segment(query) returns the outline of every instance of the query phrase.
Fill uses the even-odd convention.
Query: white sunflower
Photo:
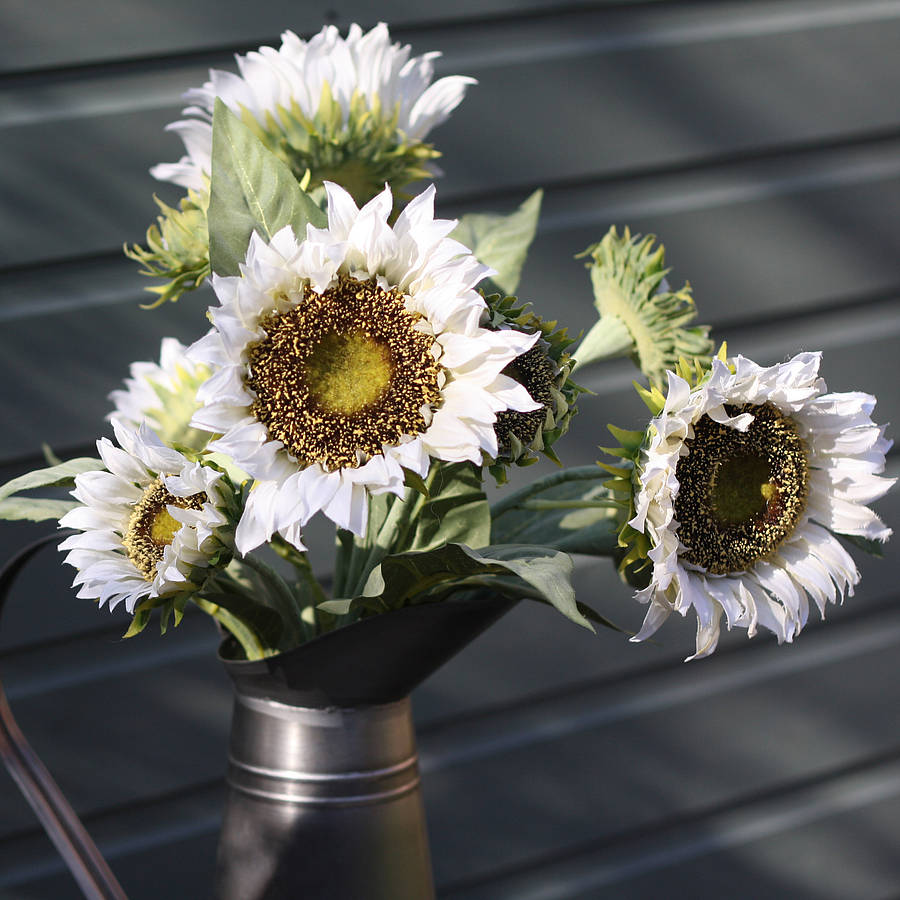
[[[222,435],[208,446],[229,456],[256,480],[237,531],[237,547],[243,554],[278,532],[301,549],[300,528],[317,510],[358,535],[365,533],[368,494],[404,493],[405,469],[426,478],[432,459],[476,463],[498,454],[494,426],[499,412],[508,408],[524,411],[538,408],[525,389],[501,371],[534,344],[538,335],[482,327],[488,308],[474,286],[491,272],[462,245],[447,237],[456,223],[433,218],[434,187],[413,199],[391,227],[392,194],[387,188],[360,210],[343,188],[328,183],[328,228],[309,227],[302,243],[286,227],[268,244],[254,234],[239,277],[213,277],[213,286],[221,305],[211,310],[213,330],[190,349],[193,357],[218,369],[197,393],[202,405],[193,424]]]
[[[211,373],[210,368],[191,359],[186,354],[186,347],[174,337],[164,337],[161,342],[159,363],[142,361],[130,364],[130,378],[125,379],[125,388],[111,392],[109,398],[116,408],[106,417],[120,419],[135,430],[144,422],[166,443],[175,443],[197,450],[202,449],[208,440],[208,434],[191,428],[190,421],[197,407],[196,390]]]
[[[884,542],[892,532],[867,505],[885,494],[895,479],[880,477],[890,443],[870,417],[876,398],[864,393],[828,393],[819,373],[820,353],[802,353],[784,363],[765,368],[739,355],[729,363],[715,358],[708,378],[695,385],[670,371],[664,408],[652,421],[636,470],[634,516],[628,524],[650,539],[651,583],[635,596],[650,607],[636,641],[650,637],[673,611],[685,615],[693,608],[699,620],[694,658],[708,655],[716,649],[723,612],[728,626],[746,627],[751,638],[760,624],[775,633],[780,641],[791,641],[807,622],[810,598],[824,617],[825,605],[851,594],[860,577],[854,563],[834,533]]]
[[[411,58],[409,45],[392,44],[387,26],[382,22],[365,34],[355,23],[343,39],[335,26],[326,26],[308,42],[289,31],[283,32],[281,48],[263,47],[244,56],[235,56],[240,74],[210,69],[210,81],[185,93],[187,118],[167,126],[181,137],[188,153],[176,163],[156,165],[151,171],[156,178],[204,192],[211,171],[212,113],[217,97],[257,132],[257,136],[301,177],[310,170],[313,188],[326,179],[343,183],[360,202],[374,195],[385,181],[401,186],[430,173],[425,161],[439,154],[422,143],[430,130],[447,119],[475,79],[459,76],[444,77],[433,83],[435,52]]]
[[[122,601],[130,614],[144,598],[164,597],[199,588],[209,573],[213,557],[219,557],[230,542],[228,519],[222,508],[226,504],[227,479],[216,469],[190,460],[161,442],[145,425],[136,431],[113,419],[113,426],[119,447],[104,437],[96,443],[106,469],[78,474],[72,494],[81,504],[60,519],[60,526],[81,531],[62,542],[59,549],[69,551],[64,561],[79,570],[72,586],[80,586],[77,597],[94,599],[113,610]]]

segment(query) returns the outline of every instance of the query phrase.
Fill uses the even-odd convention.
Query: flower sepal
[[[161,213],[147,230],[145,238],[146,246],[125,244],[123,249],[126,256],[142,265],[140,275],[165,279],[167,283],[148,287],[148,291],[158,295],[158,299],[143,308],[154,308],[169,302],[175,302],[185,293],[201,286],[210,275],[207,234],[207,214],[209,202],[208,178],[204,178],[204,188],[190,191],[180,200],[177,208],[168,205],[154,195],[154,200]]]
[[[573,362],[567,350],[573,343],[565,328],[557,328],[557,321],[545,321],[533,312],[530,304],[511,296],[491,294],[484,297],[487,307],[487,328],[498,331],[511,330],[538,337],[537,341],[524,353],[509,363],[502,373],[523,386],[533,401],[541,405],[538,409],[524,412],[509,410],[499,411],[494,428],[499,452],[493,458],[486,456],[485,463],[499,486],[507,482],[507,466],[528,466],[538,461],[540,454],[558,465],[563,465],[552,446],[566,433],[577,410],[576,398],[586,390],[569,378]]]
[[[677,291],[670,291],[666,282],[665,249],[661,244],[654,248],[654,235],[632,236],[627,226],[620,237],[614,225],[600,242],[589,247],[578,256],[587,257],[599,320],[584,338],[574,354],[579,366],[618,356],[628,355],[649,380],[664,380],[666,370],[674,368],[680,358],[708,359],[712,349],[707,326],[688,326],[697,314],[689,282]]]

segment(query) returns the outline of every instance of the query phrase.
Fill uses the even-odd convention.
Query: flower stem
[[[305,630],[311,630],[307,638],[313,637],[322,631],[328,630],[333,624],[334,617],[318,609],[319,604],[329,600],[315,575],[306,552],[302,552],[277,534],[272,537],[270,545],[275,552],[293,566],[297,575],[297,583],[301,596],[306,602],[302,604],[301,615],[301,622]]]
[[[516,508],[530,510],[552,510],[575,509],[618,508],[622,506],[620,501],[603,499],[589,500],[547,500],[537,499],[535,500],[526,500],[520,503]]]
[[[590,480],[604,481],[610,476],[596,465],[591,465],[565,469],[559,472],[555,472],[534,481],[522,488],[509,494],[491,506],[492,519],[496,519],[502,514],[520,506],[523,501],[540,492],[569,481]]]
[[[296,596],[278,572],[258,558],[248,554],[239,560],[258,574],[269,589],[267,598],[282,618],[284,631],[281,649],[289,649],[299,645],[305,641],[303,615],[303,609]]]
[[[248,660],[261,659],[268,655],[266,650],[253,630],[226,609],[195,594],[192,599],[198,607],[217,621],[232,634],[242,647]]]

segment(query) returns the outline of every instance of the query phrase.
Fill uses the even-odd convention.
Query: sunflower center
[[[404,436],[420,434],[430,425],[431,412],[439,403],[443,374],[434,352],[435,339],[421,316],[406,309],[403,294],[395,289],[384,290],[373,279],[366,282],[342,275],[337,284],[320,294],[306,287],[299,302],[285,313],[273,314],[261,323],[266,336],[251,348],[246,382],[256,395],[252,410],[274,440],[282,441],[287,451],[304,465],[319,463],[329,470],[358,466],[381,453],[385,445],[397,445]]]
[[[390,385],[394,373],[389,346],[360,331],[345,334],[327,334],[312,350],[307,360],[306,371],[312,401],[328,412],[350,416],[376,404]]]
[[[501,373],[512,378],[525,388],[532,400],[542,405],[539,409],[525,412],[505,410],[498,413],[495,428],[498,444],[498,450],[501,455],[511,452],[514,436],[525,448],[532,444],[546,422],[548,410],[552,408],[554,401],[551,387],[558,372],[552,360],[546,355],[546,343],[538,341],[534,346],[508,364]]]
[[[168,511],[167,506],[174,506],[185,509],[201,509],[208,498],[204,491],[186,498],[174,496],[167,490],[161,479],[157,479],[144,492],[143,496],[133,508],[123,541],[124,546],[129,558],[141,574],[150,582],[154,579],[158,562],[163,558],[165,547],[172,543],[177,532],[183,526]]]
[[[806,451],[794,422],[772,405],[725,406],[729,416],[749,412],[755,419],[744,433],[718,423],[705,416],[694,425],[694,437],[685,442],[689,453],[678,461],[676,472],[679,488],[675,501],[675,517],[680,524],[678,535],[685,548],[684,559],[714,574],[742,571],[772,554],[793,532],[805,509],[809,486],[809,473]]]

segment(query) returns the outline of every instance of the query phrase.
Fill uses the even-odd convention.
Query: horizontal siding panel
[[[539,312],[551,309],[575,334],[591,325],[594,315],[587,272],[573,254],[601,236],[610,223],[606,212],[615,210],[619,222],[630,222],[636,231],[655,231],[667,245],[674,281],[691,280],[703,321],[714,322],[718,338],[728,338],[737,350],[740,334],[728,325],[747,323],[750,316],[808,311],[831,302],[850,307],[855,299],[895,292],[900,284],[897,252],[891,242],[894,208],[900,206],[900,170],[895,177],[730,202],[713,189],[735,187],[746,170],[740,167],[705,181],[711,202],[691,208],[666,207],[666,199],[686,200],[678,195],[679,181],[651,192],[643,183],[579,192],[549,192],[544,224],[526,268],[521,295],[534,300]],[[42,442],[61,448],[92,443],[109,408],[106,395],[120,385],[132,360],[157,358],[160,338],[171,333],[188,342],[203,333],[205,321],[200,313],[211,295],[193,295],[151,312],[140,309],[129,294],[128,302],[80,309],[71,307],[61,291],[62,312],[12,318],[4,324],[5,353],[0,361],[0,379],[19,388],[0,397],[0,413],[7,425],[0,437],[0,461],[33,455]],[[864,338],[885,349],[886,372],[898,374],[898,362],[891,348],[896,346],[897,308],[888,302],[888,321],[879,324],[879,314],[861,320],[874,328]],[[808,336],[815,320],[798,320],[786,325],[777,358],[787,349],[812,349]],[[16,291],[17,274],[4,277],[7,297],[27,312],[27,291]],[[882,378],[862,385],[859,378],[847,377],[844,382],[878,392],[886,380]],[[604,414],[618,421],[623,397],[615,396]],[[890,419],[895,398],[881,391]],[[856,348],[861,341],[848,332],[845,346]],[[659,204],[656,212],[640,205],[651,197]],[[29,275],[21,283],[41,284]],[[78,290],[90,290],[89,276]],[[34,297],[49,299],[38,287]]]
[[[337,10],[323,7],[305,9],[281,1],[251,11],[241,3],[195,2],[187,9],[171,0],[162,0],[150,11],[138,3],[103,0],[92,5],[89,15],[77,15],[61,0],[51,0],[42,7],[43,16],[23,0],[10,0],[4,9],[6,30],[0,41],[0,73],[18,74],[56,67],[74,67],[140,59],[219,51],[225,47],[253,48],[262,43],[271,43],[287,27],[300,34],[314,34],[327,22],[346,30],[352,20],[371,26],[371,7],[354,0]],[[605,29],[581,33],[581,39],[610,46],[657,45],[683,40],[685,31],[695,40],[717,40],[735,33],[765,37],[812,28],[826,29],[894,18],[899,14],[895,0],[869,0],[848,6],[836,0],[786,0],[754,3],[750,12],[740,0],[718,3],[710,16],[710,4],[660,2],[656,0],[594,0],[589,7],[601,16]],[[559,8],[546,0],[491,0],[487,3],[464,0],[450,8],[428,8],[407,3],[387,3],[378,10],[400,39],[417,41],[426,34],[447,34],[448,49],[454,48],[453,33],[473,20],[483,20],[505,39],[499,46],[494,40],[487,44],[493,55],[505,59],[527,40],[521,32],[536,18],[548,32],[545,47],[558,32]],[[460,55],[467,53],[470,41],[458,41]]]
[[[900,762],[895,758],[821,783],[790,790],[718,814],[676,823],[651,836],[645,833],[607,848],[577,851],[563,859],[541,859],[508,876],[441,892],[442,900],[642,900],[657,900],[662,883],[669,895],[756,900],[762,896],[806,900],[883,900],[894,895],[900,876],[900,860],[892,836],[900,809]]]
[[[866,769],[870,760],[897,752],[894,722],[879,712],[900,702],[891,672],[900,640],[900,617],[893,611],[808,632],[793,649],[760,642],[697,665],[663,669],[628,681],[573,690],[551,701],[533,701],[425,731],[419,739],[436,877],[448,897],[523,897],[522,885],[546,883],[517,877],[515,870],[570,857],[589,872],[613,865],[624,848],[653,863],[651,850],[674,840],[664,823],[690,818],[692,830],[676,829],[676,843],[727,825],[735,847],[772,796],[806,800],[803,783],[819,782],[851,800],[832,799],[816,816],[851,811],[837,833],[848,839],[861,820],[878,822],[882,836],[893,832],[877,812],[886,792],[860,794],[845,772]],[[178,753],[172,753],[171,739],[148,751],[146,739],[133,744],[131,787],[141,781],[147,755],[157,754],[160,773],[168,749],[171,765],[182,766],[185,754],[206,757],[192,764],[206,775],[195,785],[124,806],[92,817],[92,828],[136,900],[155,895],[133,876],[147,856],[179,861],[165,868],[173,886],[183,873],[189,885],[210,874],[218,807],[212,760],[224,755],[224,727],[214,750],[190,742],[205,720],[194,711],[179,729]],[[34,878],[53,870],[53,856],[26,826],[0,845],[0,890],[15,888],[24,897],[70,896],[47,893]],[[98,769],[111,781],[125,776],[123,761],[112,759],[112,770],[103,767],[112,752],[100,747],[92,753],[95,769],[82,775],[96,784]],[[873,880],[892,874],[896,859],[870,859]],[[788,839],[818,817],[811,815],[781,826]],[[463,660],[458,658],[434,678],[451,677]],[[198,700],[188,679],[184,704]],[[550,868],[547,881],[574,873]],[[868,780],[888,783],[876,765]],[[624,896],[621,877],[608,897]],[[202,849],[202,857],[181,852],[192,845]],[[170,676],[164,672],[155,686],[165,687]],[[768,743],[757,740],[763,721]],[[102,729],[110,744],[119,735]],[[881,686],[877,693],[869,690],[874,678]],[[729,806],[739,812],[727,823]]]
[[[249,48],[274,41],[282,31],[289,28],[302,35],[318,32],[325,22],[345,29],[354,21],[374,26],[371,6],[357,0],[340,4],[339,10],[326,5],[304,6],[277,0],[258,8],[237,2],[214,3],[207,0],[185,4],[172,0],[160,0],[150,7],[134,0],[96,0],[85,15],[63,0],[48,0],[39,11],[25,0],[9,0],[4,9],[4,33],[0,43],[1,73],[27,72],[44,68],[89,65],[149,57],[213,51],[232,46]],[[384,4],[379,11],[398,32],[411,27],[446,27],[466,18],[546,13],[554,5],[544,0],[462,0],[451,8],[426,6],[405,2]],[[654,0],[624,0],[635,4]]]
[[[588,181],[653,169],[678,167],[790,147],[899,131],[893,50],[900,40],[900,3],[861,4],[871,15],[848,15],[835,5],[785,4],[736,4],[662,6],[654,17],[655,6],[559,14],[558,21],[470,24],[447,33],[447,54],[440,71],[469,73],[480,79],[450,121],[434,133],[447,173],[440,186],[441,197],[478,197],[542,182]],[[151,74],[136,69],[0,88],[0,187],[16,215],[0,224],[0,266],[108,251],[126,241],[140,240],[155,211],[150,197],[155,190],[174,203],[179,192],[150,178],[149,166],[182,155],[181,141],[162,129],[180,114],[179,93],[205,79],[205,67],[192,64]],[[422,47],[442,35],[422,35]],[[234,68],[226,55],[220,65]]]
[[[624,691],[617,686],[607,697],[581,698],[586,719],[595,714],[597,724],[545,742],[520,746],[458,767],[425,772],[426,803],[444,812],[431,823],[432,842],[443,850],[436,860],[438,882],[480,878],[509,866],[526,864],[536,855],[549,858],[571,846],[573,834],[579,842],[608,840],[623,830],[651,827],[668,816],[684,814],[844,765],[865,756],[897,749],[896,722],[883,711],[898,708],[900,695],[883,681],[884,673],[895,669],[897,646],[870,647],[849,661],[794,671],[800,657],[833,642],[846,650],[847,632],[835,626],[788,650],[769,646],[712,662],[701,671],[689,666],[660,676],[666,690],[677,691],[687,680],[699,682],[702,694],[630,718],[604,722],[604,704],[615,704]],[[878,642],[900,621],[886,615],[870,625]],[[533,726],[538,733],[553,734],[554,720],[545,716]],[[706,693],[716,682],[717,664],[723,668],[722,692]],[[638,683],[629,681],[623,690],[638,690]],[[882,686],[876,693],[869,688],[875,679]]]
[[[78,605],[95,618],[94,635],[0,656],[0,671],[22,729],[80,812],[97,812],[106,807],[149,801],[152,796],[185,790],[222,770],[230,710],[230,686],[215,657],[216,634],[204,616],[194,615],[162,639],[152,627],[133,641],[121,641],[108,616],[68,592],[42,597],[32,614],[45,619],[63,602]],[[482,760],[493,766],[517,749],[532,752],[597,725],[595,712],[620,695],[631,713],[619,713],[615,723],[697,698],[729,691],[728,668],[716,683],[705,681],[728,663],[681,664],[693,645],[694,621],[673,617],[652,643],[635,646],[618,634],[603,630],[596,636],[562,619],[555,611],[524,602],[419,688],[414,697],[417,722],[435,748],[425,766],[430,771],[457,769]],[[862,647],[900,638],[887,627],[879,633],[877,613],[897,593],[891,564],[856,554],[864,579],[856,596],[842,607],[830,609],[824,627],[816,614],[794,648],[777,649],[769,635],[748,643],[744,629],[723,635],[722,647],[760,653],[765,662],[739,670],[741,685],[779,678],[779,667],[855,666]],[[581,560],[575,577],[578,595],[623,627],[636,630],[643,612],[606,562]],[[0,811],[0,839],[28,826],[33,817],[4,774],[0,779]],[[898,522],[900,491],[881,503],[887,522]],[[842,645],[838,637],[860,627],[864,637]],[[815,650],[820,630],[830,642],[824,658]],[[688,678],[687,687],[669,692],[671,678]],[[178,734],[179,752],[172,755],[172,734]],[[853,623],[869,620],[872,633]]]

